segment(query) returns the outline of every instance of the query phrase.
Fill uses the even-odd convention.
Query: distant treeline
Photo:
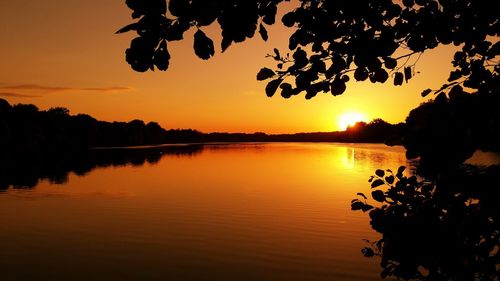
[[[173,143],[233,142],[358,142],[381,143],[391,139],[393,144],[399,144],[398,139],[403,135],[405,128],[404,123],[393,125],[386,122],[381,119],[376,119],[368,123],[360,122],[346,131],[287,134],[279,134],[273,135],[262,133],[204,133],[190,129],[177,129],[165,130],[156,122],[145,123],[141,120],[133,120],[129,122],[112,122],[100,121],[86,114],[70,115],[68,109],[60,107],[52,108],[48,110],[39,110],[35,105],[27,104],[10,105],[6,100],[0,98],[0,146],[12,150],[51,149],[72,149],[76,148],[134,146]]]
[[[202,134],[202,139],[206,142],[215,142],[219,141],[230,142],[237,142],[239,141],[252,142],[337,142],[368,143],[382,143],[387,142],[394,145],[401,144],[401,138],[405,131],[405,124],[401,123],[394,125],[388,123],[381,119],[375,119],[368,123],[359,122],[345,131],[297,133],[293,134],[276,134],[254,133],[250,134],[240,133],[216,133]]]

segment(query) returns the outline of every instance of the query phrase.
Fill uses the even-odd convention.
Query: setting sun
[[[349,126],[353,126],[356,123],[362,121],[366,122],[367,118],[365,114],[354,112],[343,113],[339,118],[338,125],[341,130],[346,130]]]

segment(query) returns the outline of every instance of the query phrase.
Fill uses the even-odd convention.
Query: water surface
[[[83,164],[73,157],[64,171],[38,164],[43,173],[31,167],[26,173],[31,184],[18,183],[24,171],[18,171],[19,167],[4,168],[3,190],[0,194],[0,281],[18,280],[166,280],[179,281],[226,280],[293,281],[340,280],[379,280],[379,260],[364,258],[359,250],[366,245],[362,239],[377,240],[379,235],[371,231],[367,214],[350,211],[350,202],[357,192],[369,191],[368,177],[378,168],[393,168],[406,164],[403,148],[372,144],[266,144],[199,145],[177,149],[138,151],[119,156],[117,152],[107,158],[87,158]]]

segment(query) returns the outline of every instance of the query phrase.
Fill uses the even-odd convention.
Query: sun
[[[341,130],[345,130],[350,126],[352,126],[358,122],[362,121],[366,123],[367,119],[366,115],[361,113],[355,112],[349,112],[341,115],[338,120],[338,125]]]

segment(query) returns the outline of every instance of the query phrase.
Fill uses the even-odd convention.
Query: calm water
[[[199,146],[178,152],[148,152],[148,156],[118,157],[108,160],[88,160],[85,164],[76,164],[72,172],[54,170],[39,164],[40,174],[30,168],[25,177],[34,177],[31,188],[9,188],[0,193],[0,280],[52,280],[170,280],[174,281],[195,280],[309,281],[322,280],[379,280],[379,260],[364,258],[359,250],[366,245],[361,239],[375,239],[379,236],[372,231],[366,214],[350,211],[350,201],[357,192],[369,190],[368,178],[376,168],[393,168],[407,164],[403,148],[378,145],[319,144],[248,144]],[[22,173],[16,176],[10,171],[2,176],[25,180]],[[46,180],[49,173],[61,175]]]

